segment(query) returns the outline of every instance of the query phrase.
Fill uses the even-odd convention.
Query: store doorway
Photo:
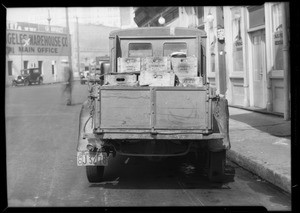
[[[251,33],[252,51],[252,64],[253,86],[253,103],[254,107],[263,108],[267,107],[266,106],[265,99],[265,93],[264,80],[266,76],[266,53],[265,34],[265,30],[261,30]]]

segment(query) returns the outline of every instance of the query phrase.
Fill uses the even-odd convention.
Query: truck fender
[[[82,105],[79,115],[79,123],[78,136],[77,151],[87,151],[88,138],[84,138],[84,134],[87,133],[92,133],[92,129],[89,127],[92,125],[86,124],[86,123],[90,117],[89,101],[85,101]],[[90,123],[89,121],[88,123]],[[85,132],[84,130],[85,128]]]

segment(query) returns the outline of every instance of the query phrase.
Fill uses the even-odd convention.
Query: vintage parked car
[[[22,69],[21,71],[21,75],[18,75],[15,80],[14,78],[12,81],[12,86],[23,85],[27,86],[33,84],[42,84],[43,82],[43,78],[39,68],[29,68],[27,69]]]

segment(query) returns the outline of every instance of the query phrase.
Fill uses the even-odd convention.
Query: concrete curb
[[[275,185],[285,191],[289,193],[291,193],[291,179],[288,177],[284,175],[277,173],[277,172],[270,169],[262,164],[255,161],[245,156],[240,154],[233,150],[228,150],[227,153],[227,158],[245,169],[257,175],[263,179]]]

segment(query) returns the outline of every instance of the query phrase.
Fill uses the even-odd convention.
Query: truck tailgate
[[[100,115],[95,123],[95,127],[102,130],[108,129],[129,130],[206,130],[211,129],[211,100],[209,99],[209,95],[205,87],[192,88],[180,87],[119,87],[121,86],[111,87],[105,86],[99,88],[99,99],[96,104],[96,112]]]

